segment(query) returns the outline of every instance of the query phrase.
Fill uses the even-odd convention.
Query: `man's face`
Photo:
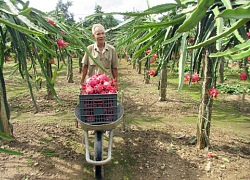
[[[98,44],[106,42],[105,41],[106,36],[103,28],[99,26],[98,25],[95,29],[95,33],[92,35],[94,39],[95,39]]]

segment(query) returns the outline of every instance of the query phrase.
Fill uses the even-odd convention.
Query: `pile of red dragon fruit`
[[[86,80],[86,84],[82,84],[81,94],[113,94],[117,93],[118,88],[118,84],[116,79],[113,79],[108,76],[109,75],[102,74],[98,74],[90,77]]]

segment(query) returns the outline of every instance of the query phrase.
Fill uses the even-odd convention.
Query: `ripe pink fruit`
[[[88,85],[86,87],[86,94],[93,94],[94,92],[94,88],[92,86]]]
[[[109,80],[109,76],[108,76],[104,74],[99,74],[101,75],[98,75],[96,79],[101,83],[105,83],[104,82]]]
[[[92,77],[91,77],[87,79],[86,82],[87,84],[93,87],[97,85],[99,82],[96,78]]]
[[[107,87],[111,86],[111,82],[107,81],[106,81],[102,84]]]
[[[247,35],[250,40],[250,32],[247,32]]]
[[[150,63],[154,63],[156,60],[155,59],[151,59],[150,62]]]
[[[198,82],[200,78],[199,76],[200,75],[196,73],[192,75],[192,82]]]
[[[100,84],[96,84],[94,87],[95,93],[98,94],[103,90],[103,86]]]
[[[56,25],[53,20],[52,20],[48,18],[45,20],[53,26],[55,26]]]
[[[185,76],[184,74],[184,82],[189,82],[190,80],[190,74],[186,74]]]
[[[66,47],[69,43],[64,41],[63,39],[59,39],[57,42],[57,45],[60,47]]]
[[[148,54],[152,51],[149,49],[144,52],[147,54]]]
[[[117,89],[115,87],[111,87],[110,91],[109,89],[109,94],[113,94],[117,92]]]
[[[64,30],[60,30],[61,33],[64,34],[65,34],[65,31]]]
[[[219,93],[218,89],[216,88],[212,88],[209,90],[209,94],[211,98],[217,98],[217,96]]]
[[[10,61],[9,56],[5,56],[5,61]]]
[[[200,78],[199,76],[200,75],[196,73],[192,75],[192,82],[198,82]],[[184,82],[189,82],[191,77],[191,75],[190,74],[186,74],[185,76],[184,74]]]
[[[210,152],[208,152],[207,156],[208,158],[212,158],[213,156],[214,155]]]
[[[240,76],[240,80],[247,80],[247,77],[246,72],[241,72]]]
[[[187,41],[191,44],[195,43],[194,42],[194,38],[191,38]]]
[[[149,70],[148,73],[149,71],[149,75],[153,76],[157,73],[156,72],[155,70]]]

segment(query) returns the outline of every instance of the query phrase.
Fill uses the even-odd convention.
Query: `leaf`
[[[227,50],[223,52],[213,53],[210,54],[209,57],[216,57],[227,56],[237,52],[241,51],[245,49],[249,49],[250,47],[250,40],[249,40],[244,43],[237,45],[233,48]]]
[[[2,23],[8,26],[17,30],[26,34],[30,34],[39,36],[43,36],[44,34],[41,33],[33,30],[31,30],[25,27],[18,25],[7,20],[5,20],[1,18],[0,19],[0,23]]]
[[[131,45],[133,45],[142,43],[148,40],[154,36],[159,30],[159,28],[156,28],[148,32],[146,33],[148,34],[145,34],[140,38]]]
[[[191,136],[193,137],[189,138],[188,143],[191,144],[195,144],[196,140],[197,140],[196,136]]]
[[[172,134],[173,139],[174,138],[177,138],[177,134]]]
[[[19,15],[24,15],[28,14],[33,10],[30,8],[28,8],[24,10],[20,12],[19,11]]]
[[[243,8],[244,7],[240,7],[233,9],[227,9],[225,10],[220,14],[215,18],[219,17],[228,18],[241,19],[246,18],[250,18],[250,5],[249,7]]]
[[[132,17],[126,20],[114,27],[107,29],[106,32],[109,32],[110,30],[114,30],[119,28],[129,23],[134,20],[135,20],[135,17]]]
[[[20,15],[19,12],[13,4],[9,0],[5,0],[6,4],[9,8],[11,11],[12,12],[18,16],[15,16],[19,19],[29,27],[26,29],[30,28],[35,30],[43,34],[48,34],[48,32],[42,28],[36,25],[27,18],[21,14],[27,13],[28,12],[21,12],[21,13]],[[29,9],[28,10],[29,12]]]
[[[240,20],[239,20],[235,23],[231,26],[233,27],[228,28],[222,33],[216,36],[214,36],[207,40],[203,42],[193,46],[187,48],[190,49],[197,49],[208,45],[223,37],[224,37],[232,33],[237,29],[240,27],[245,25],[250,19],[242,19]]]
[[[27,2],[23,4],[23,10],[27,9],[29,5],[30,2],[28,0]]]
[[[175,151],[176,150],[172,147],[171,146],[167,147],[167,149],[170,153],[174,153]]]
[[[0,148],[0,152],[1,152],[12,155],[23,155],[23,153],[15,151],[4,149]]]
[[[159,32],[161,33],[157,34],[156,38],[152,38],[151,41],[148,41],[147,44],[143,45],[145,46],[140,47],[140,49],[136,51],[135,51],[134,55],[137,56],[139,55],[149,48],[150,48],[151,45],[154,44],[154,47],[149,55],[148,53],[148,56],[145,56],[145,57],[141,59],[141,61],[152,55],[154,52],[155,54],[155,49],[159,48],[159,45],[160,47],[162,41],[164,38],[164,32]]]
[[[207,7],[208,7],[214,3],[214,0],[201,0],[197,5],[195,9],[189,15],[183,23],[182,26],[181,24],[177,30],[177,32],[179,32],[181,33],[189,31],[195,27],[202,19],[206,14],[206,11]]]
[[[179,39],[182,35],[182,33],[176,33],[173,37],[162,42],[163,45],[170,43]]]
[[[7,140],[12,140],[14,139],[10,136],[7,136],[7,135],[1,132],[0,133],[0,138]]]
[[[222,158],[223,161],[230,162],[229,159],[224,157],[225,158]]]
[[[246,57],[249,57],[250,55],[250,49],[246,50],[248,51],[241,51],[239,54],[231,55],[228,56],[229,59],[236,60],[242,59]]]
[[[185,19],[185,17],[183,16],[178,18],[177,18],[170,21],[164,22],[166,21],[162,22],[154,23],[149,23],[141,25],[136,26],[134,27],[139,29],[140,28],[146,29],[151,28],[161,27],[159,28],[164,28],[175,25],[175,24],[179,24],[183,22]]]
[[[53,50],[52,51],[50,47],[49,47],[45,44],[44,44],[40,41],[33,37],[34,36],[26,35],[28,36],[30,41],[34,42],[37,46],[41,48],[54,56],[56,56],[56,54]]]
[[[127,13],[122,12],[118,12],[102,13],[97,13],[90,15],[86,17],[85,16],[85,20],[89,20],[97,16],[112,15],[117,14],[117,15],[134,16],[140,17],[152,14],[157,14],[164,13],[168,11],[170,11],[181,5],[179,5],[174,3],[164,3],[166,4],[162,4],[154,6],[153,7],[146,10],[142,12],[125,12]],[[181,6],[185,7],[184,5]]]
[[[232,5],[230,0],[222,0],[223,3],[226,8],[226,9],[231,10],[232,9]],[[244,40],[239,33],[237,29],[233,32],[235,36],[241,43],[245,41]],[[230,21],[233,25],[235,23],[235,19],[230,19]]]

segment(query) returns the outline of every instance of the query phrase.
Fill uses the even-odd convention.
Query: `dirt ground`
[[[114,133],[112,156],[112,160],[102,168],[106,180],[166,180],[184,180],[204,180],[209,179],[232,180],[250,180],[250,132],[250,119],[246,119],[246,123],[236,122],[238,130],[234,130],[234,123],[225,123],[224,127],[212,123],[210,140],[212,148],[198,151],[193,140],[196,132],[196,119],[190,121],[190,117],[197,117],[199,102],[188,98],[184,98],[169,86],[168,88],[167,101],[159,102],[157,91],[157,80],[151,80],[150,84],[145,85],[143,81],[143,75],[138,73],[124,62],[119,70],[121,85],[124,93],[123,100],[125,124],[118,125]],[[15,139],[2,147],[24,153],[23,156],[0,154],[0,180],[85,180],[94,179],[93,165],[86,163],[82,129],[75,124],[74,109],[78,102],[77,89],[79,82],[77,71],[75,71],[75,83],[69,84],[62,81],[58,86],[57,92],[63,103],[59,106],[56,100],[43,100],[44,92],[35,93],[40,112],[35,114],[33,105],[28,94],[9,99],[11,110],[11,122],[13,126]],[[238,107],[239,95],[221,96],[221,102]],[[250,110],[246,108],[242,114],[250,118]],[[250,107],[249,96],[246,96],[246,103],[245,107]],[[11,85],[11,81],[6,81],[7,86]],[[108,141],[106,136],[103,141]],[[189,117],[189,121],[184,119]],[[93,140],[92,135],[89,140]]]

